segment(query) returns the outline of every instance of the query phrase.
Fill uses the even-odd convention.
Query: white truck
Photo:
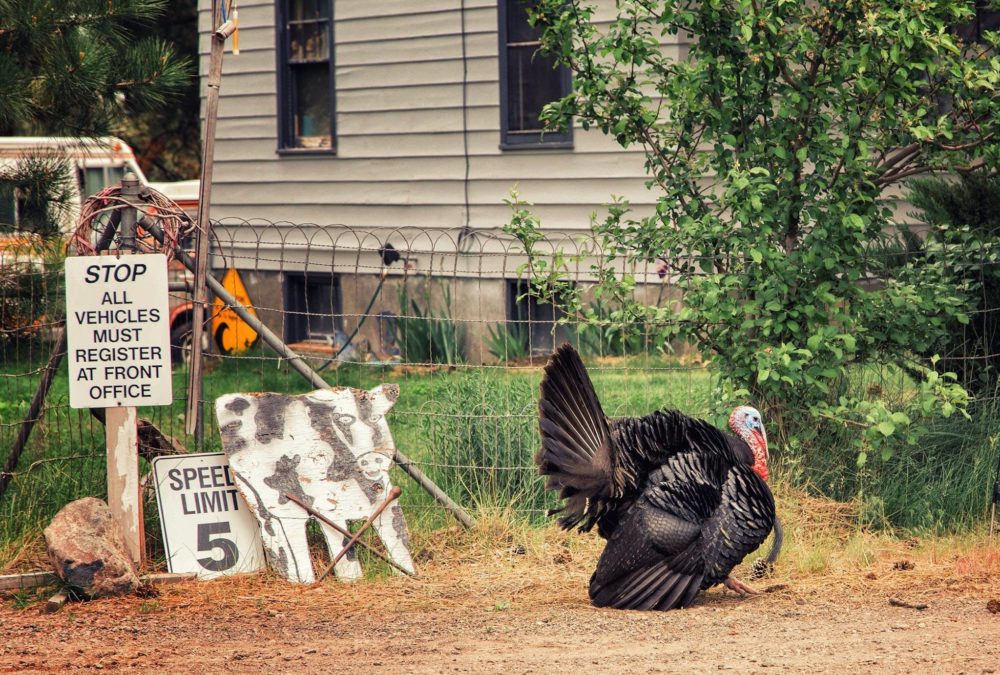
[[[15,230],[20,222],[19,205],[19,194],[9,185],[3,186],[3,175],[28,158],[61,158],[69,161],[75,174],[70,186],[71,196],[69,206],[61,216],[62,231],[68,234],[76,224],[81,204],[89,196],[118,181],[128,172],[134,172],[142,184],[146,184],[146,177],[137,162],[132,148],[122,140],[114,137],[105,137],[93,139],[79,139],[60,137],[0,137],[0,225],[12,226]]]
[[[20,231],[21,197],[16,189],[3,181],[4,174],[16,170],[19,163],[32,158],[59,158],[68,160],[74,172],[67,208],[59,209],[60,232],[67,237],[76,226],[84,199],[111,185],[117,184],[127,172],[135,173],[142,185],[149,185],[173,200],[193,218],[197,218],[198,180],[167,183],[149,183],[138,163],[131,147],[119,138],[78,139],[54,137],[0,137],[0,337],[19,327],[31,334],[33,325],[43,325],[44,321],[30,313],[38,311],[33,298],[35,291],[21,288],[44,267],[47,247],[39,247],[37,239]],[[178,291],[171,294],[170,307],[171,332],[176,344],[184,346],[190,338],[192,306],[188,292]],[[191,275],[176,261],[171,261],[171,281],[189,281]]]

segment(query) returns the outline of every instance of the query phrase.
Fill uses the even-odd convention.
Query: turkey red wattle
[[[766,435],[762,429],[751,432],[750,437],[747,441],[753,453],[755,461],[753,469],[763,480],[767,481],[769,477],[769,473],[767,463],[768,455]]]
[[[753,469],[764,481],[768,480],[769,474],[767,463],[769,454],[766,434],[762,421],[761,414],[755,408],[748,406],[742,406],[735,408],[730,417],[729,422],[731,430],[747,444],[753,453],[754,459]]]

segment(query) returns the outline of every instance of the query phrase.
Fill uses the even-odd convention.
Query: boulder
[[[63,507],[44,531],[44,536],[48,554],[58,575],[70,586],[91,598],[119,595],[134,592],[140,583],[121,528],[114,520],[107,504],[100,499],[89,497],[72,502]]]

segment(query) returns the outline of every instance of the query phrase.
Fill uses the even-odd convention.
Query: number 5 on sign
[[[257,571],[265,567],[262,544],[257,521],[239,493],[225,455],[221,453],[203,453],[159,457],[152,461],[161,525],[169,572],[196,572],[201,580],[225,575]]]

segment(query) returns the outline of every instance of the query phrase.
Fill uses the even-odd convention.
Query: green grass
[[[476,513],[510,513],[536,523],[553,503],[532,463],[537,447],[537,395],[541,368],[471,366],[394,368],[380,365],[346,364],[322,374],[331,385],[368,389],[386,381],[399,384],[402,392],[388,419],[396,444],[456,501]],[[864,523],[938,530],[955,530],[981,523],[986,513],[1000,436],[1000,409],[983,404],[971,423],[956,419],[936,426],[917,448],[902,448],[889,462],[871,462],[863,471],[856,468],[854,454],[841,436],[820,437],[794,461],[776,448],[776,476],[789,484],[811,486],[815,492],[842,500],[860,499]],[[10,566],[64,504],[83,496],[105,497],[104,430],[88,411],[69,409],[65,363],[55,380],[43,419],[36,427],[7,495],[0,497],[0,569]],[[671,359],[640,355],[587,361],[606,414],[612,416],[635,415],[666,407],[703,417],[709,412],[712,380],[705,369],[679,366]],[[308,392],[311,385],[269,350],[258,348],[241,358],[210,359],[205,378],[205,400],[210,402],[222,394],[243,391]],[[39,380],[38,366],[47,359],[47,347],[38,344],[9,352],[0,366],[0,448],[9,449]],[[197,448],[183,428],[186,369],[174,372],[175,402],[170,406],[141,409],[139,413],[194,452],[221,450],[211,404],[207,402],[205,443]],[[451,516],[397,467],[392,479],[403,488],[402,503],[412,530],[424,533],[453,523]],[[156,505],[150,492],[146,510],[147,536],[154,559],[159,554]]]
[[[815,436],[793,457],[782,455],[779,470],[792,485],[807,487],[815,494],[841,501],[859,501],[859,524],[874,528],[898,528],[924,533],[962,532],[981,524],[988,513],[1000,455],[1000,399],[996,395],[979,401],[970,407],[971,421],[956,413],[949,418],[933,418],[926,422],[926,430],[912,447],[899,440],[890,447],[890,457],[883,459],[878,452],[870,452],[864,467],[857,467],[857,450],[853,443],[859,433],[858,427],[821,420],[815,427]],[[890,406],[899,405],[903,397],[912,395],[914,384],[911,378],[898,370],[888,369],[857,368],[845,386],[852,392],[887,402]]]
[[[843,453],[830,452],[824,457],[817,452],[806,465],[806,482],[823,488],[821,492],[837,499],[860,499],[860,524],[873,527],[894,527],[921,532],[937,533],[963,531],[981,524],[990,507],[992,490],[1000,455],[1000,401],[993,399],[973,408],[971,421],[958,416],[933,422],[928,432],[913,446],[898,447],[888,460],[873,459],[862,469],[857,469]]]
[[[400,384],[401,394],[388,419],[397,446],[461,504],[471,510],[512,508],[514,512],[537,518],[547,504],[532,458],[537,448],[537,397],[540,369],[461,366],[446,368],[393,368],[379,365],[345,364],[322,375],[332,385],[368,389],[386,381]],[[63,363],[50,391],[43,418],[36,426],[7,494],[0,498],[0,568],[7,566],[67,502],[87,495],[106,498],[104,428],[85,410],[69,409],[66,367]],[[710,381],[705,370],[680,368],[657,358],[631,357],[593,363],[591,373],[609,415],[640,414],[665,405],[701,415],[707,410]],[[223,394],[240,391],[308,392],[311,385],[268,349],[258,348],[240,358],[209,359],[204,382],[206,402]],[[10,448],[41,375],[35,371],[47,358],[47,346],[36,344],[0,364],[0,447]],[[187,371],[180,367],[173,372],[175,400],[171,406],[140,408],[139,415],[154,422],[164,433],[178,439],[190,451],[221,451],[211,403],[206,404],[206,432],[202,448],[183,432]],[[404,490],[402,502],[412,529],[426,529],[451,524],[451,517],[398,467],[392,477]],[[160,534],[155,505],[151,496],[146,508],[146,527],[151,549],[155,552]],[[144,461],[140,471],[149,471]]]

